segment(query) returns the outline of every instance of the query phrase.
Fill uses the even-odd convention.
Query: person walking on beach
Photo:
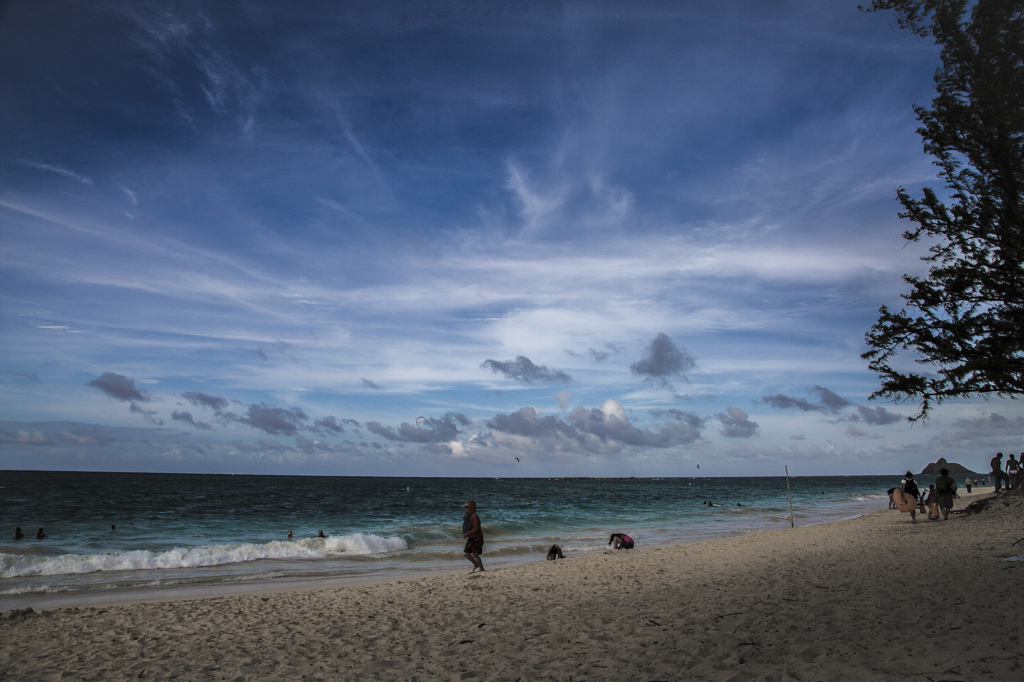
[[[909,509],[912,519],[912,523],[916,524],[916,508],[920,498],[920,492],[915,480],[914,480],[912,472],[908,471],[902,483],[902,490],[905,496],[912,498],[914,504]],[[905,510],[901,507],[901,511]]]
[[[992,473],[992,477],[994,484],[994,492],[999,494],[1002,481],[1004,475],[1002,469],[1002,461],[1003,453],[999,452],[990,462]]]
[[[972,493],[971,492],[972,485],[973,483],[971,478],[967,476],[964,483],[968,494]]]
[[[927,496],[924,502],[925,507],[927,508],[928,518],[930,520],[938,520],[940,515],[938,502],[936,497],[937,493],[935,484],[931,484],[929,487]]]
[[[949,475],[949,470],[943,467],[940,471],[940,476],[936,481],[934,485],[936,493],[936,501],[941,512],[944,520],[948,520],[948,516],[953,504],[953,498],[957,487],[954,480]]]
[[[480,519],[476,511],[477,506],[475,500],[468,500],[464,506],[465,512],[464,516],[462,537],[466,542],[463,553],[464,557],[472,563],[474,567],[469,573],[473,573],[479,569],[482,573],[484,569],[481,558],[484,541]]]

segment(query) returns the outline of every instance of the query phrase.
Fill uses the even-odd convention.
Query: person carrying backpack
[[[949,511],[953,508],[953,497],[957,488],[955,481],[949,475],[949,470],[943,467],[940,471],[940,477],[936,479],[935,483],[936,499],[944,520],[948,520]]]

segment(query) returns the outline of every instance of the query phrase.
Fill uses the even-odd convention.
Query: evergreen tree
[[[995,395],[1014,398],[1024,393],[1024,65],[1024,0],[875,0],[869,11],[894,10],[899,26],[921,37],[932,37],[941,48],[941,66],[934,75],[937,94],[930,109],[915,107],[926,152],[934,157],[946,187],[948,207],[932,188],[924,189],[922,199],[913,199],[902,187],[896,192],[904,210],[898,214],[916,225],[903,234],[906,241],[930,243],[928,255],[922,258],[931,265],[927,277],[904,276],[912,291],[902,296],[907,307],[895,313],[882,306],[879,319],[864,337],[870,350],[862,355],[881,378],[881,386],[872,397],[919,401],[920,409],[911,422],[927,416],[930,409],[948,398]],[[917,372],[893,366],[900,351],[908,351],[927,371]]]

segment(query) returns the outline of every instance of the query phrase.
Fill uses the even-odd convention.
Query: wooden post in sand
[[[792,501],[791,491],[788,473],[788,464],[785,467],[787,482],[787,489],[789,497],[789,503],[791,522],[791,527],[795,527],[794,522],[793,516]]]

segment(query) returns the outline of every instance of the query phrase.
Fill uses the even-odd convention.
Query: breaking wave
[[[371,534],[357,533],[325,538],[310,538],[293,541],[274,541],[263,544],[231,544],[176,548],[166,551],[138,550],[112,553],[68,554],[57,556],[37,556],[0,553],[0,578],[46,575],[77,574],[110,571],[123,571],[204,567],[271,559],[317,559],[330,557],[379,555],[408,549],[406,541],[400,537],[383,537]]]

